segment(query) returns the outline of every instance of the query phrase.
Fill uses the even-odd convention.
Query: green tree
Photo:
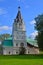
[[[40,15],[35,18],[36,23],[35,24],[35,28],[38,32],[38,35],[36,37],[39,48],[39,50],[43,51],[43,15]]]
[[[7,38],[11,36],[10,34],[1,34],[0,37],[0,41],[6,40],[4,39]]]
[[[3,53],[2,43],[1,45],[0,43],[0,55],[4,54]]]

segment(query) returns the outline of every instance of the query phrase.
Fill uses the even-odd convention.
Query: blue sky
[[[0,0],[0,34],[7,33],[13,34],[12,33],[12,25],[14,21],[14,20],[16,17],[18,10],[18,6],[22,7],[21,8],[21,11],[22,17],[25,23],[26,29],[26,35],[28,36],[33,35],[37,33],[35,29],[34,28],[34,22],[35,24],[34,18],[40,14],[43,14],[43,0]]]

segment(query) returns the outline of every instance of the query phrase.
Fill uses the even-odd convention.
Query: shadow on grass
[[[43,54],[30,54],[28,55],[0,55],[0,59],[43,59]]]

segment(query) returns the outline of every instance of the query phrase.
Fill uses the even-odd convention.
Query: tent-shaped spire
[[[18,7],[18,12],[16,18],[20,19],[19,18],[21,19],[21,16],[20,7]]]
[[[20,10],[20,5],[18,8],[18,12],[16,18],[17,23],[18,22],[22,22],[22,18]]]

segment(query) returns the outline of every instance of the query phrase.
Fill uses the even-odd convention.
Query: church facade
[[[29,54],[29,51],[30,47],[27,46],[26,35],[25,23],[24,22],[21,15],[20,8],[19,6],[18,8],[18,12],[16,18],[15,17],[14,22],[12,28],[12,39],[9,39],[9,42],[8,40],[4,40],[6,41],[2,43],[6,45],[3,45],[3,53],[4,55],[8,55],[11,54],[9,55],[18,54],[20,53],[20,48],[23,47],[26,49],[25,54]],[[31,49],[31,50],[32,50],[33,49]],[[37,53],[38,53],[38,52],[37,51]]]

